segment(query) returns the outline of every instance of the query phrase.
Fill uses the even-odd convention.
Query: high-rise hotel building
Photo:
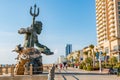
[[[117,54],[114,54],[114,56],[118,57],[117,53],[118,51],[120,48],[120,0],[96,0],[96,18],[97,34],[97,42],[98,46],[102,47],[104,52],[106,52],[108,56],[113,56],[113,52],[114,53],[115,53]]]
[[[66,58],[72,51],[72,44],[67,44],[65,48]]]

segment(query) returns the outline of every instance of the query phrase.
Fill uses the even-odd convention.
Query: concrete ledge
[[[18,75],[14,77],[8,76],[0,76],[0,80],[47,80],[48,76],[46,75],[35,75],[31,76],[27,75],[19,75],[21,76]]]

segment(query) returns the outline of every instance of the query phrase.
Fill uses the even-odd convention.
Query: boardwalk
[[[98,71],[86,71],[74,68],[68,68],[67,70],[65,69],[66,70],[62,69],[63,70],[56,69],[55,74],[55,80],[120,80],[120,76],[119,78],[117,75],[108,75],[107,72],[98,73],[100,72]],[[48,76],[47,78],[48,75],[48,72],[46,72],[40,75],[35,75],[31,76],[27,75],[21,76],[16,75],[14,78],[11,78],[10,75],[6,76],[6,77],[3,75],[0,76],[0,80],[47,80]]]
[[[109,75],[105,72],[99,73],[99,71],[87,71],[81,70],[74,68],[76,69],[72,68],[67,69],[69,70],[60,70],[56,71],[55,80],[120,80],[120,77],[116,76],[118,75]]]

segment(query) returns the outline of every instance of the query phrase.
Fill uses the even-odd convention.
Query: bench
[[[116,68],[112,68],[114,69],[110,68],[108,74],[118,74],[119,72],[120,71]]]

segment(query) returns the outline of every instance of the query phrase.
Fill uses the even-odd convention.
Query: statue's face
[[[40,34],[42,30],[42,24],[36,24],[35,28],[36,26],[36,30],[37,34]]]

